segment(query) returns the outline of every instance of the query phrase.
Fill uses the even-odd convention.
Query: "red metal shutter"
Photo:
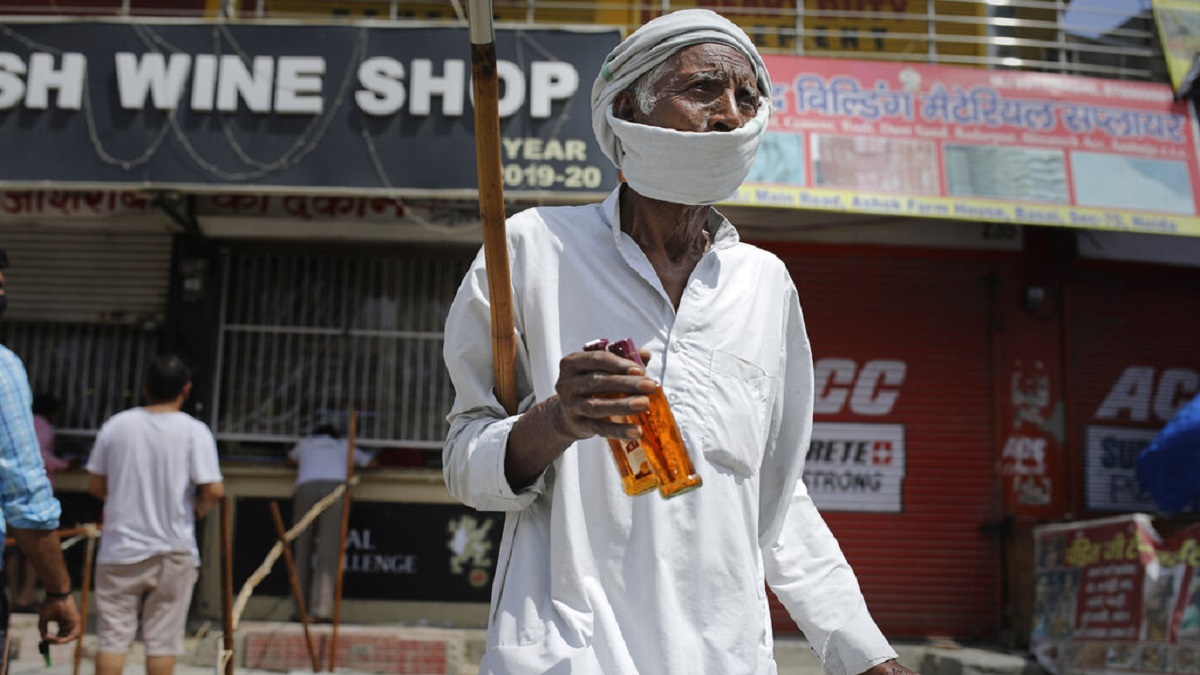
[[[859,579],[872,614],[889,638],[946,635],[958,638],[992,637],[998,631],[999,551],[994,538],[980,530],[999,514],[990,372],[986,263],[894,253],[885,258],[844,250],[837,254],[782,254],[798,287],[818,370],[816,428],[806,468],[806,482]],[[881,496],[868,478],[889,472],[902,474],[897,496]],[[780,632],[797,630],[781,605],[773,611]],[[856,446],[836,439],[861,439]],[[825,457],[813,456],[824,447]]]
[[[1068,359],[1072,418],[1069,422],[1071,445],[1079,454],[1073,465],[1079,468],[1077,506],[1086,515],[1141,511],[1155,513],[1154,501],[1142,489],[1136,478],[1136,457],[1177,410],[1200,391],[1200,270],[1101,263],[1074,270],[1068,288],[1070,345]]]

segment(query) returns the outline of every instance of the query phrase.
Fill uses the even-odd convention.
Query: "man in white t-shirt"
[[[148,675],[171,675],[177,655],[182,654],[187,615],[200,561],[194,525],[224,494],[215,441],[207,425],[180,410],[192,390],[190,370],[177,356],[162,356],[152,362],[143,385],[148,404],[113,415],[100,429],[86,467],[90,475],[89,492],[104,501],[104,526],[97,560],[95,587],[98,621],[97,675],[118,675],[137,631],[140,615]]]
[[[314,523],[299,534],[294,542],[297,580],[306,602],[310,622],[329,622],[333,608],[336,568],[339,555],[343,501],[338,500],[320,514]],[[302,440],[288,452],[288,460],[298,467],[296,483],[293,498],[293,520],[298,521],[319,501],[332,492],[347,479],[347,463],[348,441],[339,438],[336,426],[325,424],[315,428],[310,436]],[[354,451],[354,462],[357,467],[374,466],[373,455],[356,447]],[[313,558],[314,542],[316,551],[315,562]]]

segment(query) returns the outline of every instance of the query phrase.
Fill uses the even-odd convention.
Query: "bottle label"
[[[635,438],[624,443],[624,447],[632,474],[636,477],[640,477],[651,473],[651,469],[648,457],[640,441]]]

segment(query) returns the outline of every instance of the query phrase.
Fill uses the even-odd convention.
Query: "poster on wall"
[[[1084,507],[1087,511],[1128,513],[1132,511],[1159,512],[1155,502],[1139,481],[1137,474],[1137,458],[1175,414],[1198,393],[1200,370],[1188,367],[1180,358],[1164,357],[1169,365],[1148,365],[1146,361],[1127,365],[1106,374],[1102,368],[1093,368],[1092,375],[1103,387],[1086,386],[1081,390],[1080,399],[1083,409],[1083,438],[1085,493]],[[1200,500],[1186,511],[1200,511]],[[1150,359],[1150,354],[1142,354],[1139,359]]]
[[[1200,236],[1200,183],[1194,118],[1187,102],[1175,102],[1171,86],[1050,74],[788,56],[765,56],[773,83],[773,116],[751,173],[731,202],[746,205],[1167,234]]]
[[[1055,675],[1093,675],[1121,673],[1200,673],[1200,575],[1200,525],[1194,525],[1165,540],[1154,528],[1148,514],[1131,514],[1094,520],[1035,527],[1036,578],[1034,612],[1030,646],[1041,665]]]
[[[803,480],[815,504],[823,511],[841,511],[887,513],[901,513],[903,509],[902,490],[906,464],[904,424],[814,423],[812,437],[806,457]]]
[[[999,466],[1006,512],[1014,515],[1050,519],[1059,518],[1066,508],[1065,461],[1063,449],[1064,427],[1064,400],[1061,390],[1044,358],[1014,358],[1003,374],[1007,386],[1008,404],[1003,410],[1001,422],[1005,429]]]
[[[1088,425],[1085,430],[1086,492],[1085,507],[1090,510],[1116,512],[1140,511],[1157,512],[1152,498],[1137,479],[1136,457],[1155,439],[1158,431],[1136,428],[1102,425]]]

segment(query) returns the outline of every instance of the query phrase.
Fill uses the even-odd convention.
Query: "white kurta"
[[[480,510],[506,511],[482,673],[542,673],[766,675],[776,673],[765,579],[792,614],[831,675],[854,675],[895,655],[869,615],[855,577],[800,480],[811,428],[813,397],[812,358],[795,288],[781,260],[743,242],[726,219],[713,219],[714,244],[695,268],[676,312],[645,255],[618,224],[618,188],[600,205],[530,209],[508,220],[521,409],[554,395],[560,359],[595,338],[630,338],[653,354],[647,372],[662,384],[704,486],[667,501],[655,492],[635,497],[624,495],[606,440],[596,437],[575,443],[528,488],[514,495],[502,472],[507,436],[516,418],[505,415],[494,396],[487,282],[482,252],[466,276],[448,316],[444,354],[457,394],[444,453],[445,481],[455,497]]]

